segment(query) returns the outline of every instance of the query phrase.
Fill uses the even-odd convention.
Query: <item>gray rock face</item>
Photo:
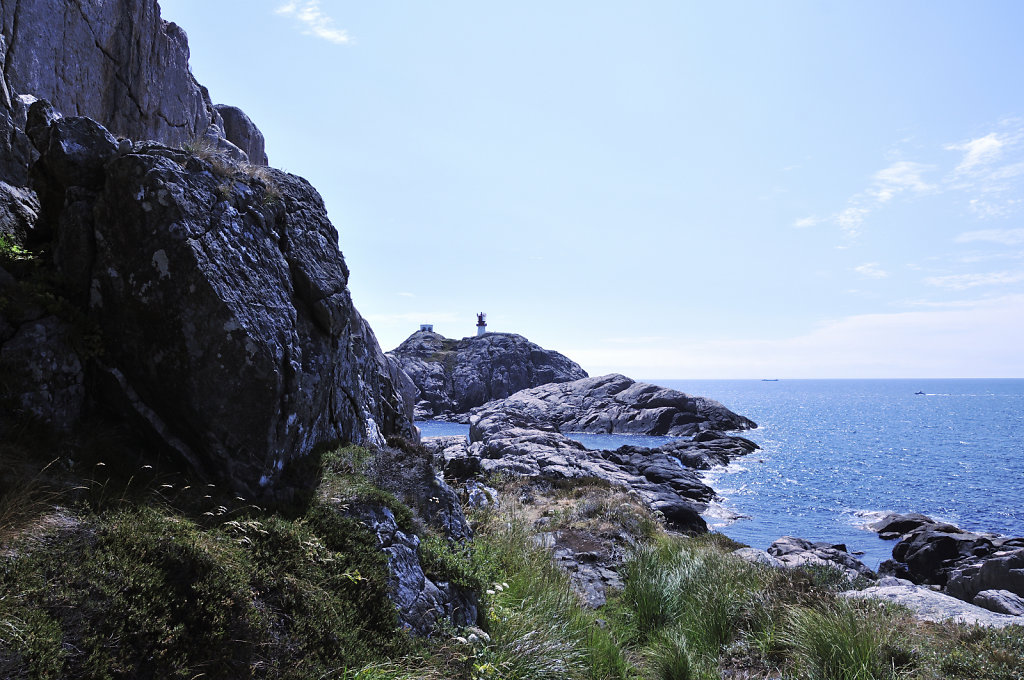
[[[475,408],[470,415],[485,418],[494,413],[501,413],[561,432],[621,433],[680,436],[691,436],[706,430],[741,430],[755,428],[754,422],[729,410],[717,401],[635,381],[622,375],[612,374],[560,383],[544,385],[521,391],[503,400]]]
[[[418,331],[388,354],[396,359],[415,384],[420,393],[416,406],[416,419],[454,416],[494,399],[502,399],[522,389],[553,382],[564,382],[586,377],[586,373],[581,367],[557,352],[546,350],[518,335],[505,333],[493,333],[453,340],[432,332]]]
[[[574,590],[586,605],[595,609],[604,605],[611,591],[623,589],[624,583],[619,571],[626,556],[624,550],[613,541],[599,539],[583,531],[569,529],[536,534],[533,541],[539,546],[551,550],[553,562],[568,574]]]
[[[973,599],[973,604],[994,612],[1019,617],[1024,617],[1024,599],[1016,594],[1006,590],[986,590],[978,593]]]
[[[999,551],[971,560],[966,560],[950,571],[946,585],[947,591],[950,595],[985,606],[976,601],[979,594],[986,591],[1005,591],[1018,596],[1024,596],[1024,547],[1013,550]]]
[[[9,110],[15,94],[30,94],[50,100],[56,109],[70,115],[90,117],[120,135],[136,139],[154,139],[173,146],[206,135],[212,125],[224,130],[226,123],[214,107],[207,90],[196,81],[188,67],[189,51],[186,33],[175,24],[162,21],[157,0],[85,0],[55,3],[49,0],[14,0],[0,4],[0,60],[4,69],[0,108]],[[254,163],[265,163],[264,155],[249,159]]]
[[[78,355],[70,345],[68,339],[72,331],[65,322],[52,315],[21,323],[15,331],[4,315],[0,314],[0,383],[0,408],[8,409],[21,415],[27,415],[58,430],[69,430],[77,424],[82,414],[85,396],[83,367]],[[3,326],[9,326],[11,338],[4,338]]]
[[[372,332],[353,306],[347,288],[348,271],[320,196],[304,179],[269,169],[257,175],[219,166],[156,143],[115,143],[102,127],[81,117],[55,120],[39,139],[42,156],[35,170],[45,205],[63,206],[47,219],[54,236],[54,262],[68,283],[67,298],[79,303],[106,339],[101,361],[95,361],[94,379],[87,388],[94,400],[129,417],[204,473],[228,482],[246,495],[274,500],[282,467],[323,444],[339,441],[382,443],[386,435],[418,439],[392,370]]]
[[[388,508],[375,506],[351,508],[350,514],[359,518],[376,536],[382,550],[388,557],[390,595],[398,610],[400,622],[415,635],[427,635],[439,621],[447,620],[456,626],[473,625],[476,621],[478,612],[475,594],[455,587],[447,582],[432,582],[424,573],[419,556],[420,538],[414,534],[403,532],[399,527],[392,512]]]
[[[784,567],[795,567],[811,565],[822,565],[836,567],[842,570],[851,581],[860,576],[871,579],[877,579],[876,573],[847,552],[845,545],[839,544],[817,543],[795,537],[785,536],[775,541],[768,549],[767,553],[781,562]]]
[[[247,159],[251,163],[261,165],[268,165],[264,136],[247,115],[239,108],[232,106],[218,104],[214,108],[223,120],[223,129],[226,139],[246,154]]]
[[[995,613],[920,585],[877,585],[858,591],[848,591],[841,594],[846,598],[868,598],[886,601],[905,606],[914,611],[916,617],[922,620],[938,622],[944,621],[1001,628],[1010,625],[1024,625],[1024,617],[1006,615]]]

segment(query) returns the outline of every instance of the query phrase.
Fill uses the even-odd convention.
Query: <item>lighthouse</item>
[[[477,313],[477,336],[483,336],[486,332],[486,313]]]

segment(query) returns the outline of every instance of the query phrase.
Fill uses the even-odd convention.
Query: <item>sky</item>
[[[476,312],[488,313],[488,330],[518,333],[574,359],[594,376],[617,371],[638,379],[1024,377],[1024,39],[1024,2],[923,0],[836,2],[521,0],[495,3],[472,0],[160,0],[163,16],[187,30],[193,72],[216,102],[241,106],[264,132],[271,165],[308,178],[323,196],[349,267],[352,297],[388,351],[426,322],[450,338],[475,334]]]

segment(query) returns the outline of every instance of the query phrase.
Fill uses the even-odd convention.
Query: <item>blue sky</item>
[[[350,268],[352,296],[388,350],[426,321],[450,338],[473,334],[476,311],[487,311],[490,330],[515,332],[568,355],[593,374],[617,371],[639,378],[1024,377],[1024,40],[1024,2],[732,2],[524,0],[501,3],[457,1],[161,0],[164,18],[182,24],[190,38],[192,70],[217,102],[241,106],[265,132],[271,164],[308,178],[323,194]]]

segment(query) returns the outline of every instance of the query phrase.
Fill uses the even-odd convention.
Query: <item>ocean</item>
[[[705,480],[720,496],[704,517],[713,529],[753,547],[766,548],[781,535],[792,535],[816,541],[844,543],[872,568],[891,556],[892,541],[883,541],[863,526],[887,512],[920,512],[970,530],[1024,536],[1024,379],[897,380],[646,380],[655,384],[714,399],[758,423],[760,428],[742,434],[759,444],[761,450],[708,473]],[[614,448],[622,443],[655,446],[670,438],[627,435],[578,435],[578,439],[590,448]],[[424,435],[465,433],[469,428],[445,423],[419,423]]]

